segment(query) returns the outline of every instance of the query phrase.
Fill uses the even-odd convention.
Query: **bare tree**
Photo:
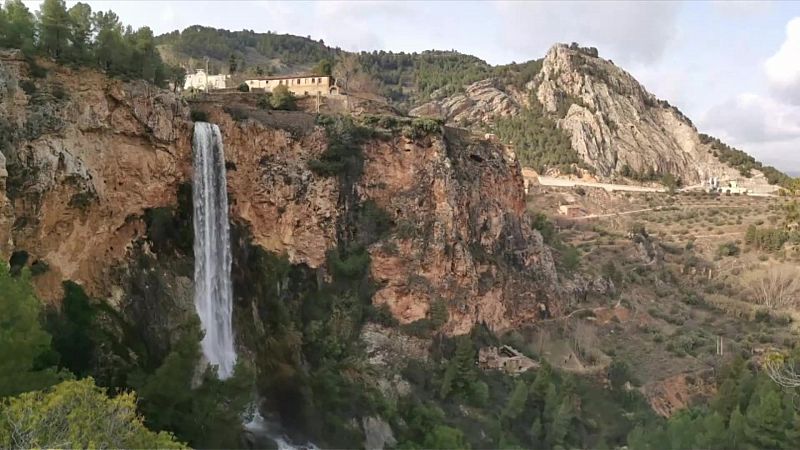
[[[790,265],[781,265],[771,267],[762,272],[757,272],[744,279],[747,293],[754,302],[772,309],[777,309],[793,307],[800,304],[800,269]]]
[[[379,90],[378,82],[368,73],[364,69],[357,55],[353,54],[346,54],[337,59],[333,69],[333,74],[345,91],[350,92],[377,94]]]
[[[766,356],[763,365],[766,372],[771,379],[777,384],[785,388],[796,388],[800,387],[800,376],[795,365],[786,361],[785,355],[778,353],[774,353]]]

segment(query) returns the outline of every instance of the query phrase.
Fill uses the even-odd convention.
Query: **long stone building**
[[[319,94],[325,96],[338,93],[338,87],[332,84],[332,80],[330,76],[307,75],[296,75],[292,76],[285,76],[263,77],[245,80],[245,82],[251,90],[258,89],[262,89],[267,92],[274,90],[277,86],[284,85],[294,94],[299,96],[304,95],[315,95]]]

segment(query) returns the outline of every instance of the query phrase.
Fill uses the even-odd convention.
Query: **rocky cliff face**
[[[34,259],[45,261],[51,270],[37,278],[37,286],[44,298],[53,299],[59,295],[61,279],[68,279],[83,283],[92,294],[109,294],[110,266],[127,255],[131,244],[144,231],[141,216],[145,209],[176,204],[177,184],[186,179],[191,152],[188,110],[176,97],[141,83],[121,83],[90,71],[75,71],[47,66],[49,73],[45,78],[31,78],[27,64],[15,53],[1,55],[0,64],[0,124],[6,137],[3,148],[8,175],[2,195],[8,205],[3,214],[3,254],[23,249]]]
[[[449,130],[444,135],[418,140],[398,138],[385,145],[373,145],[368,148],[364,176],[359,188],[361,195],[374,201],[390,213],[401,232],[393,234],[388,243],[378,244],[371,249],[373,278],[381,285],[373,300],[379,304],[387,304],[394,315],[404,324],[425,318],[433,301],[444,300],[448,306],[450,320],[445,329],[452,334],[467,333],[473,324],[483,322],[495,329],[504,329],[537,319],[544,308],[556,312],[557,277],[551,255],[538,233],[531,230],[525,218],[523,180],[514,154],[500,145],[476,140],[455,130]]]
[[[712,175],[725,179],[739,177],[738,172],[717,160],[713,155],[709,146],[701,143],[699,136],[691,121],[676,109],[648,92],[629,74],[611,62],[598,57],[590,52],[560,44],[551,48],[544,60],[542,70],[528,86],[547,112],[557,118],[559,127],[568,131],[572,138],[572,146],[587,163],[605,177],[620,173],[626,165],[635,173],[670,173],[688,183],[696,183]]]
[[[61,280],[77,281],[94,297],[109,299],[114,304],[129,305],[137,299],[154,298],[154,288],[190,303],[191,271],[181,269],[154,280],[142,259],[157,257],[166,268],[154,239],[143,239],[160,217],[152,212],[179,208],[179,192],[188,188],[191,178],[191,126],[188,105],[175,95],[138,83],[125,83],[88,70],[75,72],[51,65],[45,78],[31,78],[27,63],[16,54],[3,54],[0,60],[0,117],[4,126],[2,153],[8,175],[0,199],[0,235],[3,255],[25,250],[30,261],[45,261],[50,270],[33,278],[40,295],[53,302],[61,297]],[[538,317],[543,308],[556,313],[557,279],[551,255],[525,217],[521,171],[513,154],[496,144],[479,141],[449,131],[416,138],[394,137],[368,141],[364,148],[364,172],[355,190],[360,201],[372,200],[389,214],[395,226],[391,236],[371,246],[372,276],[379,284],[373,302],[386,305],[403,324],[426,317],[432,301],[444,301],[451,315],[445,331],[455,334],[468,332],[473,324],[483,322],[498,330]],[[337,246],[336,224],[342,214],[336,178],[318,176],[309,169],[308,162],[319,157],[327,147],[325,130],[314,125],[290,132],[259,120],[235,120],[212,104],[209,119],[220,125],[224,138],[232,220],[247,227],[253,243],[270,252],[287,255],[290,263],[324,270],[326,251]]]
[[[462,126],[471,126],[488,124],[495,118],[518,114],[520,108],[519,104],[512,97],[499,87],[497,82],[491,78],[471,84],[466,88],[464,94],[459,94],[440,100],[436,100],[426,103],[411,110],[410,115],[420,117],[435,117]]]

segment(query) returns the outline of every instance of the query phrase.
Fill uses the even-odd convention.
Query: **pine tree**
[[[684,410],[679,412],[670,419],[667,429],[667,434],[669,438],[670,446],[673,450],[679,450],[697,448],[697,440],[701,431],[702,421],[696,419],[694,411],[688,410]]]
[[[21,0],[7,0],[4,7],[6,26],[0,29],[0,44],[5,47],[21,49],[26,52],[31,52],[34,50],[35,38],[35,17],[29,10]]]
[[[565,396],[558,407],[551,423],[547,430],[547,443],[552,447],[564,447],[566,438],[570,430],[570,425],[574,416],[574,411],[571,397]]]
[[[84,3],[79,2],[74,5],[68,10],[70,30],[70,40],[72,44],[71,59],[81,63],[88,63],[90,56],[91,37],[93,29],[91,7]]]
[[[237,62],[236,57],[232,52],[229,57],[228,63],[229,69],[229,74],[233,75],[234,74],[236,73],[237,69]]]
[[[29,282],[29,275],[25,270],[19,277],[11,277],[8,266],[0,262],[0,326],[0,397],[11,396],[31,390],[41,389],[58,381],[55,370],[41,368],[43,358],[50,353],[50,335],[43,330],[39,322],[40,304],[34,294]]]
[[[530,433],[533,443],[533,448],[539,448],[543,447],[546,437],[545,431],[543,427],[542,422],[540,417],[536,417],[536,418],[531,426]]]
[[[514,389],[509,397],[509,398],[503,411],[503,417],[511,420],[515,419],[524,411],[528,396],[528,385],[522,380],[517,380],[515,384]]]
[[[749,443],[759,448],[769,448],[773,449],[780,448],[786,441],[785,429],[792,424],[787,424],[780,397],[774,389],[762,388],[757,395],[756,401],[751,403],[747,410],[745,434]]]
[[[705,449],[714,450],[726,450],[730,445],[728,433],[726,429],[724,417],[717,412],[713,412],[703,420],[703,432],[698,441],[698,446]]]
[[[39,37],[40,45],[46,54],[56,59],[62,59],[65,55],[70,36],[70,17],[67,11],[64,0],[44,0],[40,8],[39,15]]]
[[[730,449],[733,450],[743,449],[747,448],[747,442],[746,431],[747,427],[746,420],[740,409],[737,407],[732,413],[729,421],[728,430]]]

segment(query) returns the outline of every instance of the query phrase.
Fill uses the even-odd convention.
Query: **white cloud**
[[[699,123],[700,129],[736,147],[746,151],[762,161],[775,166],[781,170],[794,173],[800,170],[800,107],[779,102],[770,97],[749,93],[744,93],[710,108]]]
[[[706,114],[703,120],[704,125],[717,130],[727,130],[723,133],[738,142],[772,142],[800,138],[800,107],[785,104],[768,97],[750,93],[744,93],[711,108]]]
[[[601,55],[610,53],[625,63],[641,62],[650,63],[659,60],[676,33],[677,12],[681,6],[678,2],[522,2],[508,1],[495,4],[503,17],[504,27],[500,32],[506,45],[532,55],[538,54],[555,42],[578,42],[584,46],[591,45],[600,48]]]
[[[722,1],[715,1],[711,2],[713,9],[719,13],[727,17],[738,18],[747,18],[757,14],[764,14],[769,12],[774,7],[774,2],[761,0],[745,0],[735,1],[726,0]]]
[[[764,67],[770,87],[773,93],[789,102],[800,105],[800,17],[796,17],[789,21],[786,27],[786,38],[778,51],[766,61]]]

